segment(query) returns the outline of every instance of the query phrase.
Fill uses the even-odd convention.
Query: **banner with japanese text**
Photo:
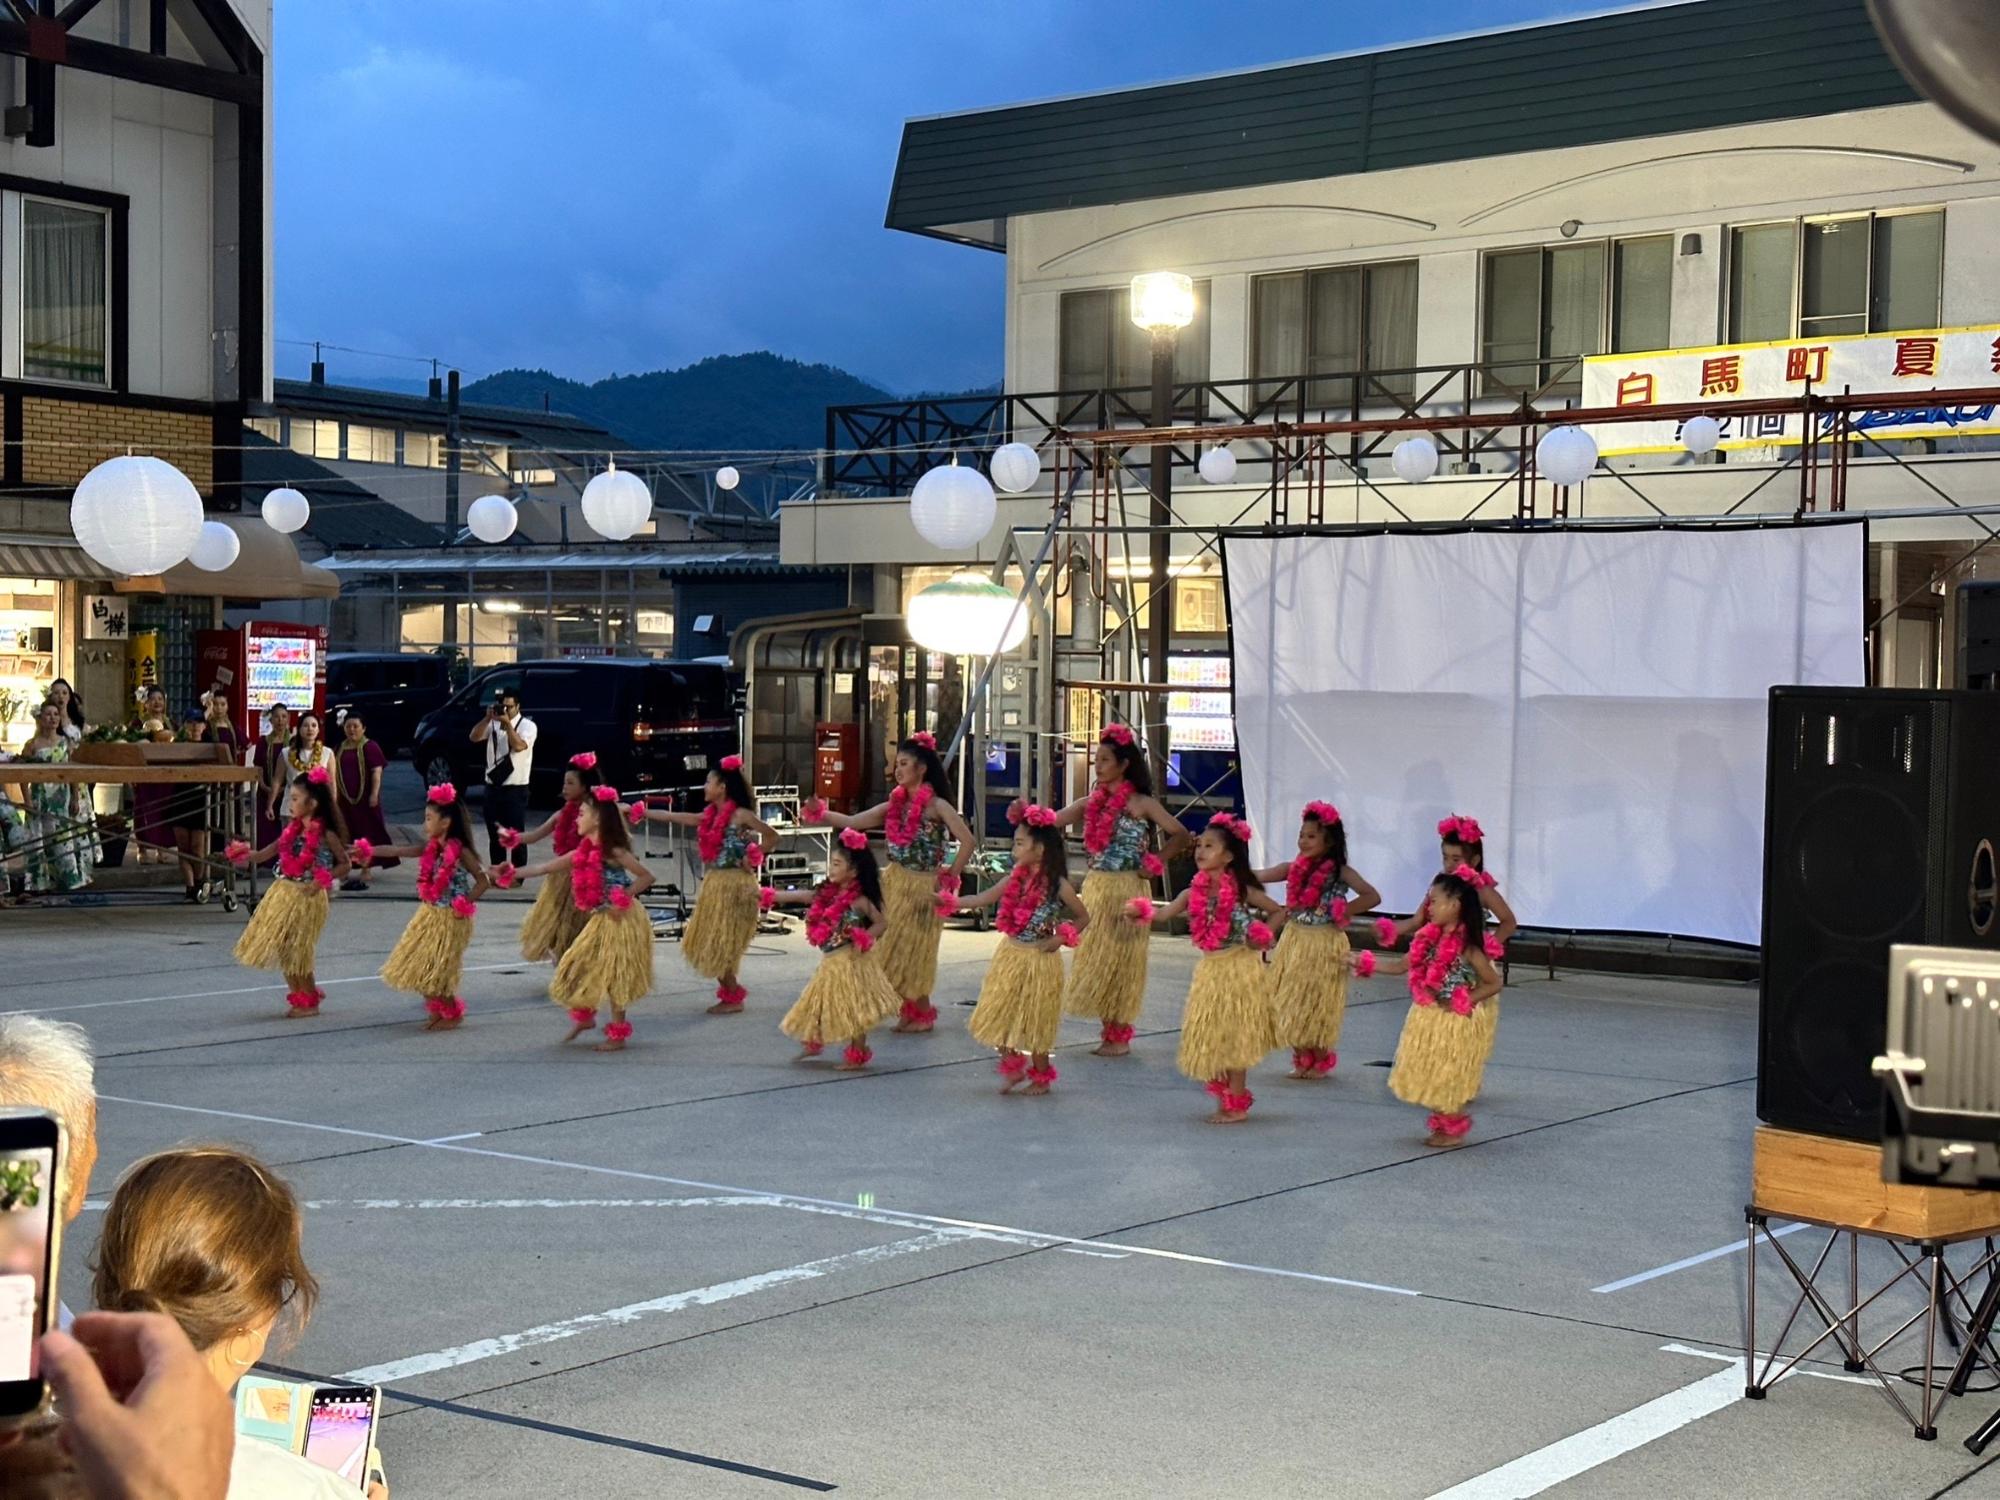
[[[1814,395],[1895,393],[2000,388],[2000,324],[1952,329],[1794,339],[1774,342],[1589,357],[1584,363],[1582,403],[1586,408],[1647,406],[1802,396],[1809,385]],[[1853,415],[1853,430],[1882,440],[2000,433],[2000,409],[1992,402],[1860,411]],[[1719,416],[1723,449],[1801,444],[1804,437],[1802,412]],[[1682,447],[1677,419],[1592,425],[1601,455],[1678,452]],[[1821,436],[1831,432],[1833,418],[1821,417]]]

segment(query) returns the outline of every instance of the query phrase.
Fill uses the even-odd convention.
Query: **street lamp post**
[[[1177,272],[1151,272],[1134,277],[1129,291],[1132,322],[1151,335],[1152,383],[1149,425],[1157,431],[1171,426],[1175,352],[1179,333],[1194,320],[1195,297],[1192,279]],[[1169,577],[1171,530],[1171,441],[1158,440],[1153,444],[1150,467],[1151,523],[1147,588],[1151,598],[1147,638],[1150,680],[1162,685],[1167,681],[1172,595]],[[1160,722],[1148,727],[1157,790],[1165,791],[1168,747],[1162,697]]]

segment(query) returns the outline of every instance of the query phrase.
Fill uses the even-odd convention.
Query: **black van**
[[[527,661],[484,670],[418,725],[410,755],[427,785],[448,779],[460,787],[483,785],[484,747],[471,741],[470,731],[504,689],[518,692],[524,715],[536,724],[530,800],[544,806],[559,800],[561,778],[571,754],[595,751],[601,776],[622,792],[655,791],[698,786],[723,757],[737,752],[738,727],[731,678],[722,664],[607,658]]]
[[[419,720],[446,700],[450,692],[449,660],[437,654],[397,653],[337,653],[327,656],[328,741],[339,741],[341,724],[350,711],[361,713],[370,737],[382,745],[388,754],[397,754],[410,745]]]

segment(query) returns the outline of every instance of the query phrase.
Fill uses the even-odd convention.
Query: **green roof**
[[[1907,103],[1919,97],[1884,52],[1862,0],[1686,0],[1674,3],[1184,81],[906,122],[886,219],[887,226],[1004,250],[1007,216],[1385,170]]]

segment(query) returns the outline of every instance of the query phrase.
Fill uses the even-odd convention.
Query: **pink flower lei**
[[[1114,787],[1099,786],[1093,789],[1087,802],[1084,820],[1084,841],[1087,851],[1094,856],[1103,854],[1110,846],[1118,821],[1134,793],[1133,783],[1122,778]]]
[[[576,909],[586,913],[594,912],[603,904],[605,883],[603,848],[593,839],[584,837],[571,855],[571,878],[572,896]]]
[[[1016,938],[1028,927],[1047,892],[1047,874],[1037,867],[1017,865],[1009,875],[1000,899],[995,924],[1000,933]]]
[[[935,789],[927,783],[920,783],[914,792],[898,784],[890,794],[884,825],[885,836],[889,844],[897,848],[907,847],[920,831],[928,806],[935,796]]]
[[[703,861],[711,864],[717,861],[722,853],[725,834],[737,810],[733,802],[725,800],[704,807],[697,830],[698,853]]]
[[[1472,1008],[1471,993],[1462,985],[1445,997],[1442,988],[1465,949],[1466,937],[1462,926],[1446,935],[1435,923],[1428,923],[1412,937],[1409,952],[1408,982],[1413,1002],[1420,1006],[1431,1006],[1445,998],[1458,1015],[1469,1015]]]
[[[317,851],[322,838],[322,824],[317,820],[292,819],[280,837],[278,855],[278,868],[283,877],[302,882],[312,875]]]
[[[459,860],[462,845],[454,838],[428,840],[420,858],[417,888],[421,900],[428,904],[443,905]]]
[[[1197,948],[1206,953],[1216,952],[1226,945],[1230,938],[1238,896],[1235,881],[1208,871],[1200,871],[1191,884],[1188,912],[1191,936]]]
[[[1291,863],[1287,876],[1286,907],[1295,912],[1314,912],[1319,909],[1328,883],[1336,872],[1336,862],[1330,858],[1300,856]]]
[[[573,852],[579,843],[578,820],[581,802],[565,802],[557,814],[551,837],[554,852],[559,855]]]
[[[806,923],[808,939],[817,948],[824,948],[834,939],[848,911],[860,895],[859,881],[838,882],[826,881],[819,887],[807,915]]]

